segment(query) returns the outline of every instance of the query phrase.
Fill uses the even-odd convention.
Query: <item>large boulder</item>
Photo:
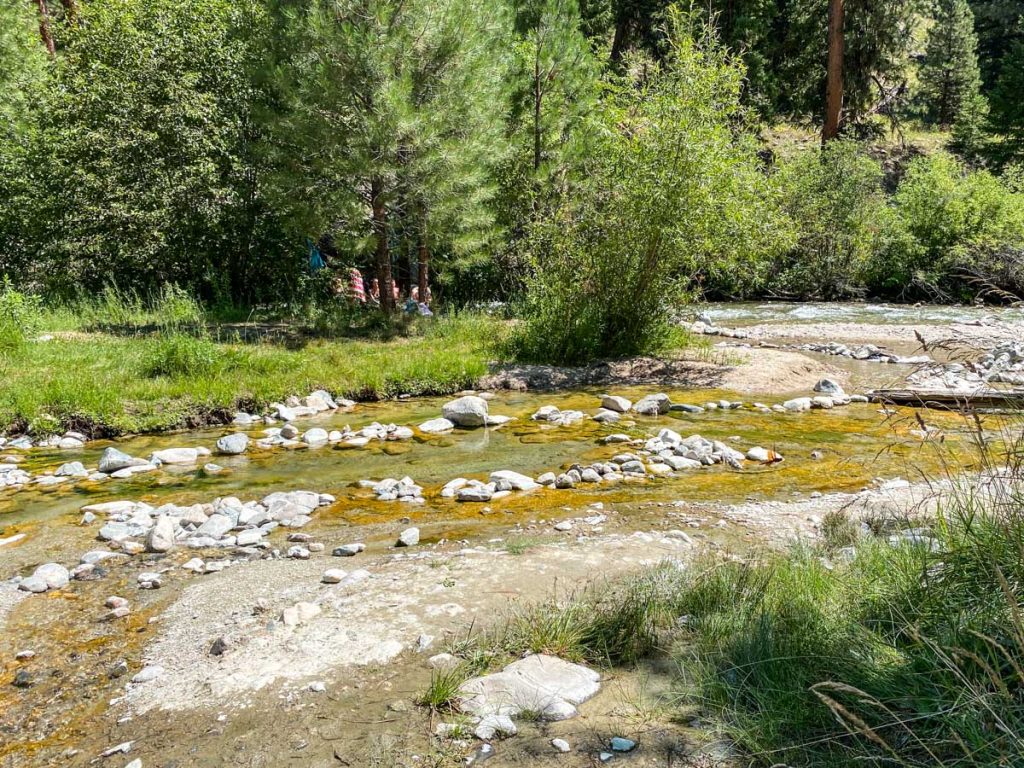
[[[523,712],[528,712],[545,720],[565,720],[578,714],[576,707],[596,694],[600,687],[600,675],[589,668],[551,656],[536,654],[507,665],[501,672],[470,679],[459,688],[461,708],[464,712],[483,718],[493,715],[514,717]]]
[[[249,437],[244,433],[234,433],[220,438],[216,444],[217,451],[222,454],[229,455],[237,455],[245,453],[249,444]]]
[[[101,473],[110,474],[116,471],[132,467],[144,465],[149,463],[142,459],[133,457],[113,447],[108,447],[103,453],[99,461],[98,468]]]
[[[642,415],[655,416],[662,415],[669,412],[671,406],[671,402],[668,396],[662,392],[657,394],[647,395],[633,405],[634,412]]]
[[[488,411],[487,401],[477,396],[468,395],[457,399],[445,404],[442,409],[443,417],[457,426],[464,427],[478,427],[483,426],[487,423]]]

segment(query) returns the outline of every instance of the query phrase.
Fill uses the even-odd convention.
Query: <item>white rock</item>
[[[600,688],[600,675],[591,669],[550,656],[538,654],[530,656],[506,666],[501,672],[468,680],[460,688],[461,707],[463,711],[482,718],[488,715],[506,715],[512,717],[524,711],[538,713],[542,719],[553,720],[567,719],[577,714],[575,707],[595,695]]]
[[[185,465],[197,463],[200,453],[196,448],[173,448],[153,452],[150,458],[149,463],[154,464]]]
[[[321,609],[318,605],[307,602],[299,602],[285,609],[282,613],[281,620],[285,626],[294,627],[307,622],[311,620],[321,613]]]
[[[631,401],[623,397],[610,395],[606,394],[601,397],[601,406],[608,410],[620,413],[625,413],[629,411],[632,406]]]
[[[488,405],[486,400],[476,396],[468,395],[446,403],[442,409],[443,417],[459,427],[480,427],[486,424],[488,413]]]
[[[347,574],[346,571],[339,569],[328,569],[323,574],[321,579],[322,583],[329,584],[338,584],[344,579]]]
[[[162,675],[164,671],[164,668],[158,665],[147,665],[131,679],[133,683],[143,683],[153,681]]]
[[[175,546],[175,534],[176,526],[173,518],[168,515],[162,515],[156,518],[156,522],[150,530],[146,540],[146,547],[148,551],[160,553],[169,551]]]
[[[454,429],[455,425],[453,422],[445,418],[436,418],[425,422],[419,425],[420,431],[429,434],[436,434],[446,432]]]
[[[420,539],[420,532],[418,528],[414,527],[411,527],[401,532],[396,543],[396,546],[401,547],[411,547],[417,545]]]
[[[328,442],[329,436],[326,430],[319,428],[314,428],[307,431],[302,437],[303,442],[309,445],[318,445]]]
[[[67,568],[57,563],[47,563],[36,568],[32,576],[43,581],[48,589],[59,589],[67,586],[70,580],[70,574]]]
[[[529,477],[525,475],[509,470],[501,470],[490,473],[489,480],[496,483],[503,481],[509,483],[513,490],[524,491],[532,490],[538,488],[539,484]]]
[[[237,455],[245,453],[249,444],[249,437],[243,433],[236,433],[224,436],[217,440],[216,445],[217,451],[222,454],[231,455]]]

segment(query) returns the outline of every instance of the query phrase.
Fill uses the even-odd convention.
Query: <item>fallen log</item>
[[[921,407],[960,409],[976,407],[998,407],[1010,409],[1024,409],[1024,389],[1002,390],[987,388],[969,391],[934,389],[908,389],[880,389],[867,392],[867,396],[873,401],[897,405],[907,405]]]

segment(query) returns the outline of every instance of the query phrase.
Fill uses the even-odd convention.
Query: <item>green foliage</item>
[[[1024,524],[1017,492],[996,509],[979,498],[957,494],[934,525],[938,551],[910,543],[895,547],[870,539],[859,544],[853,561],[825,565],[817,553],[805,549],[753,563],[716,562],[692,569],[690,582],[679,593],[675,606],[688,618],[683,639],[692,699],[717,718],[732,740],[759,765],[784,764],[832,767],[883,764],[912,766],[1009,765],[1019,758],[1024,712],[1019,696],[1021,664],[1024,660],[1020,581],[1024,571]]]
[[[81,22],[64,31],[64,44],[39,110],[40,134],[33,143],[32,164],[38,167],[29,212],[40,227],[32,233],[36,258],[24,265],[25,277],[69,298],[100,289],[109,282],[148,293],[168,281],[203,291],[207,297],[248,297],[276,290],[271,281],[262,282],[267,260],[280,255],[273,215],[261,200],[260,170],[254,156],[253,106],[260,97],[250,76],[259,58],[263,14],[261,2],[218,0],[109,0],[81,5]]]
[[[861,274],[872,257],[883,249],[891,217],[881,185],[883,174],[878,163],[866,155],[858,144],[850,141],[833,141],[820,150],[809,150],[784,164],[774,178],[783,207],[796,231],[796,244],[771,270],[773,292],[802,297],[824,299],[855,295],[861,290]]]
[[[9,280],[5,278],[0,285],[0,357],[8,357],[22,351],[27,343],[40,329],[41,315],[41,303],[38,296],[27,295],[14,289]]]
[[[440,4],[423,0],[320,0],[300,10],[284,6],[286,32],[290,36],[280,86],[289,108],[277,125],[282,206],[291,204],[294,216],[309,231],[333,231],[345,252],[375,252],[375,268],[380,279],[394,246],[412,250],[423,243],[440,255],[473,259],[491,235],[494,214],[487,203],[495,192],[490,168],[505,152],[503,126],[506,16],[482,0],[447,0]]]
[[[466,664],[460,664],[450,668],[432,670],[429,687],[420,698],[418,703],[438,711],[454,711],[457,707],[460,687],[471,675],[471,669]]]
[[[974,30],[974,19],[967,0],[937,0],[934,21],[929,30],[925,55],[919,74],[922,96],[927,106],[927,113],[930,119],[945,127],[953,126],[967,106],[976,107],[972,102],[977,99],[981,82],[977,58],[977,40]]]
[[[1024,100],[1021,96],[1024,91],[1024,39],[1010,48],[1002,62],[1002,67],[991,96],[991,122],[996,131],[1004,137],[1004,145],[996,149],[1004,158],[1024,160]]]
[[[746,99],[768,118],[782,116],[819,121],[823,113],[826,75],[828,0],[806,0],[802,2],[776,2],[772,0],[714,0],[697,5],[708,9],[726,45],[742,55],[749,72]],[[902,78],[912,39],[916,4],[911,2],[874,2],[870,0],[847,0],[845,4],[844,110],[854,122],[860,121],[879,99],[876,81],[890,85]]]
[[[521,359],[579,363],[601,356],[631,355],[655,347],[667,337],[673,307],[689,287],[749,268],[754,254],[772,244],[772,219],[753,213],[764,198],[765,180],[759,172],[753,144],[745,133],[734,130],[744,117],[738,101],[743,72],[709,34],[697,29],[693,17],[675,16],[671,52],[663,69],[651,72],[641,81],[623,81],[610,90],[604,108],[605,130],[594,137],[586,167],[587,185],[561,199],[535,226],[531,242],[534,274],[529,282],[524,309],[525,320],[512,343]]]
[[[996,177],[984,170],[969,172],[953,157],[943,152],[931,156],[918,158],[911,163],[894,199],[897,214],[910,239],[886,255],[875,271],[885,270],[894,283],[914,284],[918,291],[940,298],[961,298],[972,289],[965,277],[984,279],[1001,271],[1000,261],[1014,258],[1024,242],[1024,195],[1013,191]]]
[[[158,337],[152,344],[151,350],[143,365],[142,375],[151,378],[160,376],[177,377],[194,377],[209,376],[218,370],[221,360],[216,345],[207,337],[195,337],[182,333],[175,332]]]

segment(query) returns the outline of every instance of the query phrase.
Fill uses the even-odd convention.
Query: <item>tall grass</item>
[[[1003,455],[1004,465],[999,474],[955,483],[931,525],[931,540],[891,544],[887,539],[857,537],[852,561],[823,559],[821,551],[802,549],[747,562],[709,563],[691,570],[690,578],[675,605],[687,618],[679,657],[688,682],[683,695],[707,709],[755,765],[832,766],[894,765],[913,766],[988,766],[1024,764],[1024,612],[1020,609],[1024,582],[1024,478],[1020,440]],[[833,524],[842,536],[850,529]]]
[[[250,344],[213,339],[187,324],[188,312],[167,315],[178,318],[177,328],[165,322],[166,330],[139,336],[128,333],[60,334],[50,341],[26,344],[16,360],[6,363],[1,360],[4,386],[0,387],[0,432],[13,425],[47,433],[72,426],[102,435],[165,430],[202,422],[213,414],[224,414],[238,408],[260,408],[293,394],[301,395],[322,387],[339,396],[370,399],[409,395],[447,394],[471,387],[487,372],[494,341],[502,333],[498,323],[466,316],[441,317],[418,326],[417,335],[381,340],[343,339],[308,339],[297,345],[264,341]]]

